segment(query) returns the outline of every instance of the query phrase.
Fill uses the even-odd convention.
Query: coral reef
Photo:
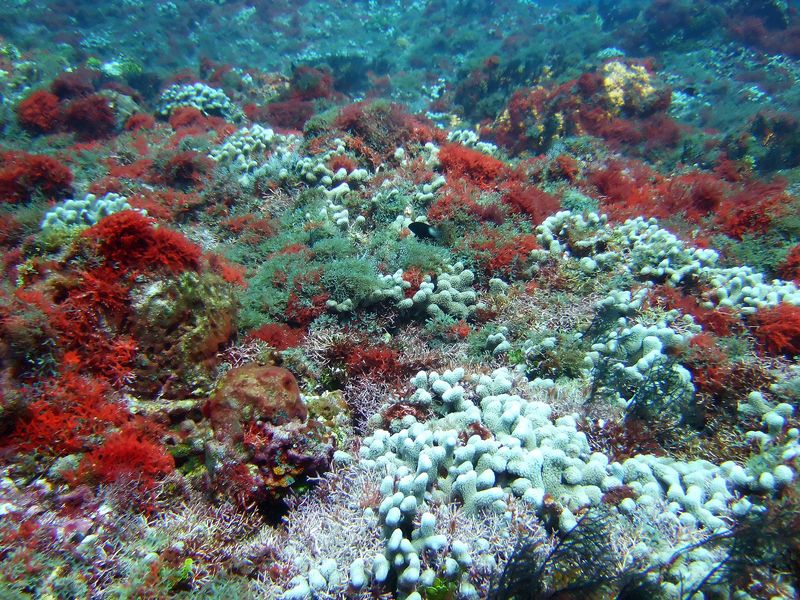
[[[774,599],[798,597],[800,426],[800,128],[797,123],[800,18],[793,6],[771,0],[568,2],[449,0],[445,2],[227,2],[211,0],[96,2],[6,2],[0,37],[0,598],[216,598],[456,600],[530,598]]]

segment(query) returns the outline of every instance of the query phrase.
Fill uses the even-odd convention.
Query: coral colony
[[[643,0],[560,2],[455,0],[382,2],[7,0],[0,32],[0,599],[147,599],[517,599],[779,600],[800,596],[800,13],[793,3],[764,0]]]

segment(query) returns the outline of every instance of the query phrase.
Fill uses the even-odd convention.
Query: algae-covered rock
[[[273,496],[283,493],[291,486],[304,480],[308,477],[318,475],[328,470],[335,448],[332,435],[321,423],[311,420],[305,423],[293,422],[276,428],[266,423],[253,428],[254,437],[244,444],[251,456],[250,462],[258,467],[258,473],[262,482]]]
[[[249,422],[264,421],[277,425],[282,425],[292,421],[306,421],[308,412],[300,397],[299,387],[293,374],[287,370],[279,367],[250,364],[230,370],[221,381],[213,395],[204,408],[204,412],[210,420],[217,438],[240,441],[242,437],[242,425]]]
[[[134,369],[136,376],[134,383],[135,391],[141,395],[171,398],[207,395],[211,389],[218,353],[235,333],[238,304],[232,288],[216,275],[209,273],[186,272],[176,278],[153,281],[132,292],[131,332],[139,343],[139,353]]]
[[[308,477],[318,475],[329,468],[336,446],[335,437],[331,429],[318,421],[308,418],[308,411],[301,398],[298,384],[292,373],[284,368],[251,364],[230,370],[219,383],[214,393],[204,407],[203,413],[210,421],[215,437],[206,446],[206,464],[216,489],[243,505],[278,502],[291,487],[302,484]]]

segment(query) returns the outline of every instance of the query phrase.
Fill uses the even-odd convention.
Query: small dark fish
[[[408,225],[409,230],[417,237],[423,239],[428,239],[436,241],[441,241],[443,236],[441,230],[429,224],[421,222],[413,222]]]

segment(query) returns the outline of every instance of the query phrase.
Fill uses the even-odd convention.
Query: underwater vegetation
[[[437,2],[285,2],[200,0],[97,2],[17,0],[4,6],[0,40],[0,599],[224,598],[453,600],[458,599],[791,599],[800,594],[800,184],[800,15],[794,5],[770,0],[573,2],[449,0]]]

